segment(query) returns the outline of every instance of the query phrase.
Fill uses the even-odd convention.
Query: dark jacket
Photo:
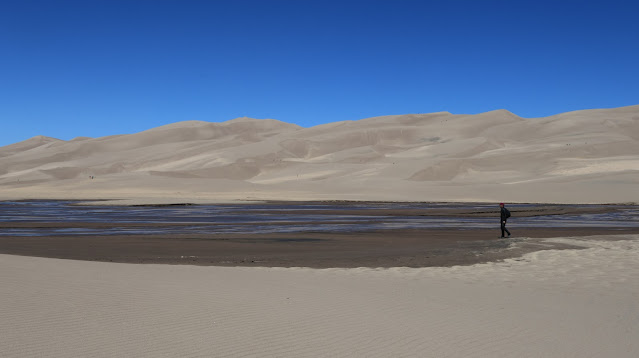
[[[507,221],[510,215],[509,211],[505,207],[501,207],[501,221]]]

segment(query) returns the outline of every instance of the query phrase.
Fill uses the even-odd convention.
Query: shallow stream
[[[494,228],[499,225],[499,209],[493,204],[437,203],[283,203],[152,206],[85,206],[72,201],[0,201],[0,221],[4,226],[0,231],[0,236],[105,235],[150,234],[269,233],[300,232],[347,232],[398,229],[429,229],[444,228],[465,229]],[[544,208],[553,207],[587,209],[601,212],[554,215],[544,215],[517,217],[517,210],[528,210],[541,206],[534,204],[514,204],[508,206],[514,216],[508,221],[508,227],[541,227],[545,228],[564,227],[639,227],[639,207],[628,205],[543,205]],[[438,211],[438,215],[375,215],[374,210]],[[468,216],[442,215],[444,211],[461,211],[470,212],[494,212],[496,216]],[[12,227],[13,224],[23,223],[21,227]],[[339,214],[331,213],[339,210]]]

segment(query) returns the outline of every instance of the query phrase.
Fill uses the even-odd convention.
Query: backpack
[[[509,210],[505,208],[504,207],[505,212],[505,216],[506,218],[510,218],[511,216],[511,214]]]

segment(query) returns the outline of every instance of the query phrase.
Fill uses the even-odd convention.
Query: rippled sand
[[[634,357],[639,356],[639,235],[546,238],[548,245],[577,246],[581,249],[546,250],[499,262],[445,268],[337,269],[219,267],[121,264],[0,255],[0,349],[4,357],[44,356],[51,357],[392,357],[400,356],[511,357],[525,356]]]

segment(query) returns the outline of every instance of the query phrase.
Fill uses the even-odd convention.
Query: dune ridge
[[[165,198],[195,201],[265,199],[310,200],[485,201],[586,203],[639,202],[639,127],[639,110],[638,106],[576,111],[540,118],[522,118],[506,110],[498,110],[474,115],[451,114],[447,112],[386,116],[325,124],[309,128],[270,119],[239,118],[220,123],[196,121],[179,122],[132,134],[92,138],[81,137],[68,141],[41,136],[0,148],[0,198],[139,198],[147,200]]]

